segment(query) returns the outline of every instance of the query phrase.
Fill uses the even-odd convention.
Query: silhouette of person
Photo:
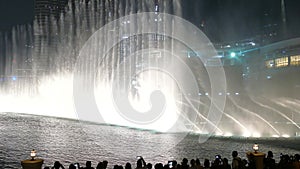
[[[83,169],[94,169],[92,166],[92,165],[91,161],[86,161],[86,167]]]
[[[204,162],[204,169],[210,169],[210,161],[207,159],[205,159]]]
[[[154,168],[157,169],[163,169],[163,164],[162,163],[158,163],[156,164],[155,164]]]
[[[147,164],[147,169],[152,169],[152,164],[150,163]]]
[[[55,161],[54,166],[53,165],[52,169],[61,169],[59,168],[64,169],[65,169],[63,165],[58,161]]]
[[[220,155],[216,155],[216,157],[213,163],[212,164],[211,168],[214,169],[221,169],[222,167],[221,163],[222,165],[222,159]]]
[[[223,169],[231,169],[231,167],[228,162],[228,159],[227,158],[223,158],[223,164],[222,165]]]
[[[192,165],[188,168],[192,169],[196,169],[196,162],[193,158],[190,162],[190,165]]]
[[[294,157],[294,161],[292,165],[294,169],[300,169],[300,155],[299,154],[295,154]]]
[[[74,164],[70,164],[69,167],[69,169],[76,169],[76,166]]]
[[[181,165],[181,168],[184,169],[189,169],[188,161],[187,158],[183,158]]]
[[[103,169],[104,167],[104,166],[103,162],[99,162],[97,165],[96,169]]]
[[[118,169],[118,165],[114,165],[113,169]]]
[[[275,160],[273,158],[273,152],[272,151],[268,151],[267,157],[264,159],[264,169],[275,169],[276,165],[275,167]]]
[[[199,159],[197,158],[195,162],[196,164],[196,169],[203,169],[203,166],[201,164]]]
[[[125,169],[132,169],[132,167],[130,163],[128,161],[125,166]]]
[[[104,160],[103,163],[103,169],[106,169],[108,164],[108,161]]]
[[[232,169],[240,169],[238,168],[242,166],[238,166],[241,165],[241,161],[242,161],[240,157],[238,157],[238,152],[237,151],[233,151],[232,154],[233,159],[232,162]]]
[[[136,169],[147,169],[146,163],[144,159],[142,158],[144,157],[139,157],[139,160],[138,158],[136,165],[137,163],[137,165]]]

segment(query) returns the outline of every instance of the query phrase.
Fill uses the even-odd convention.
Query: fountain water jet
[[[91,52],[108,51],[105,59],[86,57],[86,59],[92,59],[96,65],[87,61],[82,64],[84,68],[80,69],[88,72],[92,69],[99,71],[89,76],[78,77],[84,81],[88,81],[96,76],[94,83],[78,89],[84,91],[81,96],[87,99],[82,102],[91,100],[91,96],[96,98],[93,108],[87,102],[88,108],[82,110],[92,118],[87,120],[100,120],[112,122],[124,121],[123,117],[112,116],[110,107],[114,107],[113,103],[107,104],[108,97],[101,97],[109,95],[115,82],[121,78],[125,81],[131,80],[132,83],[141,82],[144,86],[130,84],[129,100],[135,109],[146,112],[152,106],[148,102],[151,92],[159,88],[163,89],[166,100],[171,100],[169,104],[172,108],[166,111],[174,114],[167,114],[173,124],[184,113],[183,117],[196,131],[208,132],[201,128],[206,125],[210,126],[209,131],[216,131],[224,135],[231,133],[235,135],[242,135],[245,130],[247,136],[255,136],[256,128],[245,129],[247,125],[251,125],[253,119],[258,119],[264,130],[263,136],[282,135],[284,130],[288,131],[290,128],[276,122],[278,117],[292,124],[293,128],[287,135],[292,135],[299,130],[299,122],[285,113],[292,110],[297,115],[300,108],[297,104],[300,100],[289,98],[266,98],[283,107],[280,111],[263,101],[249,100],[249,107],[241,102],[248,99],[246,91],[240,92],[241,96],[232,96],[225,107],[226,111],[222,111],[222,106],[216,106],[216,97],[222,97],[226,95],[226,86],[222,86],[220,90],[212,83],[219,76],[214,76],[213,67],[206,66],[207,61],[216,55],[214,50],[209,54],[210,58],[203,56],[201,52],[207,55],[207,50],[213,49],[213,45],[209,41],[205,41],[203,45],[192,44],[193,49],[183,45],[179,38],[175,38],[173,29],[188,29],[185,24],[178,25],[174,20],[167,21],[164,14],[155,13],[153,18],[149,17],[145,20],[150,19],[154,22],[160,23],[156,27],[159,36],[154,36],[151,40],[151,35],[139,36],[132,36],[138,20],[130,20],[130,17],[125,17],[123,21],[112,26],[103,34],[118,34],[120,39],[114,39],[109,36],[99,40],[104,49],[100,49],[94,46],[90,48]],[[1,50],[0,53],[6,57],[5,63],[1,62],[1,99],[0,111],[28,113],[79,119],[83,117],[77,114],[73,104],[73,73],[80,50],[88,39],[100,28],[106,24],[123,16],[154,10],[154,1],[140,1],[135,4],[133,0],[121,1],[105,1],[90,1],[86,4],[82,2],[73,1],[65,6],[64,13],[57,16],[38,12],[33,23],[23,26],[17,26],[7,33],[0,32],[1,45],[6,50]],[[182,95],[176,81],[171,81],[168,75],[155,75],[158,70],[150,71],[139,78],[126,76],[140,68],[128,69],[137,63],[141,63],[143,58],[170,58],[175,54],[184,61],[195,77],[199,91],[192,92]],[[182,1],[157,1],[160,6],[158,11],[182,16]],[[89,114],[89,110],[100,108],[105,109],[100,112],[105,114],[106,119],[99,119],[102,117]],[[169,50],[171,56],[163,57],[165,52],[156,52],[162,49]],[[138,49],[153,48],[146,53],[139,54]],[[152,23],[145,26],[140,26],[138,32],[154,25]],[[193,39],[193,31],[189,31],[185,38]],[[197,53],[195,58],[186,56],[190,51]],[[157,76],[159,80],[150,80],[144,75],[149,73],[150,78]],[[144,96],[141,102],[137,99],[139,94]],[[215,122],[221,118],[220,114],[225,114],[220,123]],[[231,98],[236,97],[241,100],[236,102]],[[93,85],[95,90],[88,89],[89,85]],[[180,129],[184,129],[185,124],[181,123]],[[229,132],[233,125],[238,127]],[[136,43],[129,40],[136,37]],[[164,126],[165,132],[171,126]],[[115,44],[110,50],[109,43]],[[168,29],[169,35],[162,33]],[[172,59],[167,59],[162,61],[167,63]],[[136,60],[127,60],[127,58],[136,58]],[[235,123],[226,123],[228,119]],[[106,102],[108,107],[101,106]],[[143,48],[139,46],[151,44]],[[189,117],[189,110],[193,114]],[[209,113],[211,106],[213,111]],[[270,117],[267,113],[273,113]],[[188,108],[182,110],[183,106]],[[165,38],[163,41],[158,38]],[[138,46],[136,50],[132,48]],[[221,81],[216,81],[221,85]],[[215,114],[217,118],[213,118]]]

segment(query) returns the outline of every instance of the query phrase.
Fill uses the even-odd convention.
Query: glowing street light
[[[257,143],[256,142],[253,146],[254,153],[257,153],[259,149],[259,147]]]
[[[36,156],[36,151],[33,149],[30,154],[31,158],[32,162]]]

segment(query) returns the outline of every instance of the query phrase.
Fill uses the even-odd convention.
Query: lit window
[[[283,67],[288,66],[288,57],[281,57],[283,58],[279,58],[275,59],[275,66],[278,67]]]
[[[296,56],[292,56],[291,55],[290,60],[291,58],[290,63],[292,66],[300,66],[300,55],[294,55]]]
[[[265,66],[268,68],[270,68],[274,67],[274,60],[269,60],[265,62]]]

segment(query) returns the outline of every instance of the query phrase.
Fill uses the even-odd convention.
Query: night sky
[[[182,0],[183,17],[202,29],[213,42],[226,42],[240,40],[250,38],[260,34],[264,31],[264,26],[268,24],[278,24],[277,28],[279,39],[285,39],[300,36],[300,0],[285,0],[286,6],[286,27],[287,33],[283,35],[283,27],[281,13],[281,0],[204,0]],[[34,17],[34,0],[0,0],[0,28],[7,28],[7,26],[12,25],[28,23],[32,21]]]
[[[215,41],[232,41],[244,39],[252,37],[263,33],[265,25],[272,24],[278,24],[279,39],[284,39],[300,36],[300,1],[290,0],[285,0],[286,8],[286,24],[287,34],[282,35],[283,28],[281,13],[281,0],[209,0],[185,0],[184,7],[184,17],[196,25],[199,26],[202,21],[205,23],[204,30],[208,36]]]

